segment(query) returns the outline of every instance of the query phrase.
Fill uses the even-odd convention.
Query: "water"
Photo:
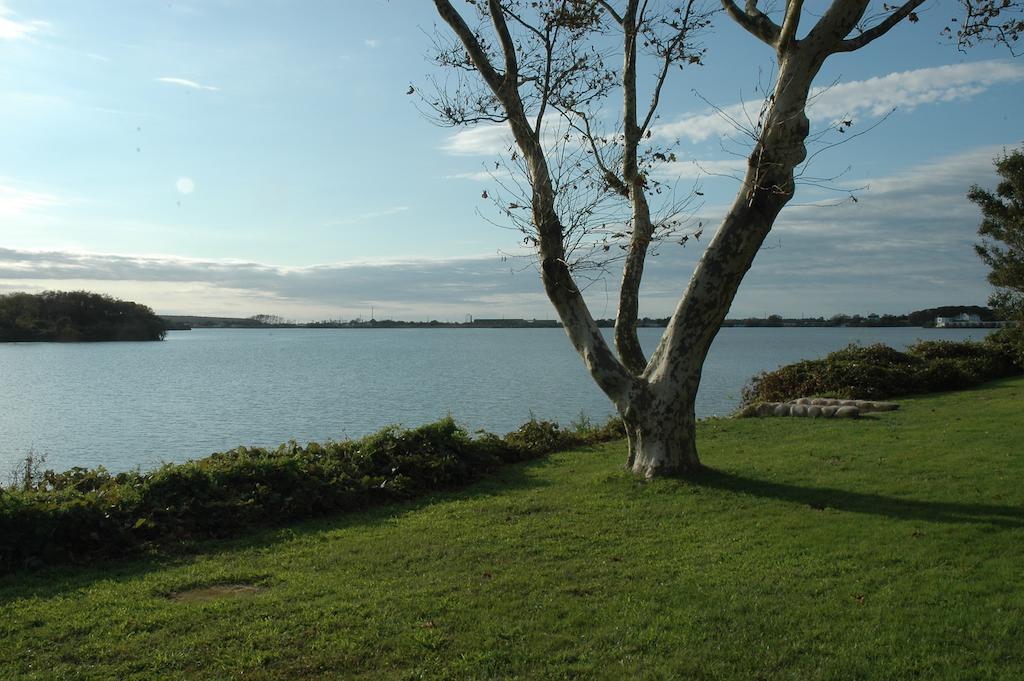
[[[450,414],[470,428],[506,433],[533,415],[567,424],[583,413],[596,420],[613,412],[610,403],[594,385],[560,329],[443,329],[343,330],[284,329],[278,330],[202,330],[169,333],[165,343],[0,344],[0,481],[29,450],[47,454],[47,466],[59,470],[75,466],[103,466],[116,471],[203,456],[243,444],[273,446],[290,439],[302,442],[360,436],[392,423],[414,426]],[[982,337],[986,330],[796,328],[724,329],[719,333],[705,366],[697,406],[698,416],[724,415],[736,408],[742,387],[753,374],[801,359],[817,357],[853,342],[883,342],[900,349],[920,338],[957,340]],[[657,343],[661,329],[641,329],[641,341],[649,353]]]

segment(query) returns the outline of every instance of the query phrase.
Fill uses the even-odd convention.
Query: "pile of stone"
[[[787,402],[764,402],[746,406],[739,412],[738,417],[791,416],[800,416],[814,418],[858,418],[861,414],[871,412],[891,411],[899,408],[898,403],[857,400],[842,400],[826,398],[809,398],[805,397]]]

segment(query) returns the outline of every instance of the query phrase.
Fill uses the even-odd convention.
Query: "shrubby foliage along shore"
[[[134,471],[114,475],[103,469],[74,468],[62,473],[25,474],[15,487],[0,490],[0,572],[126,554],[154,545],[171,546],[199,539],[228,536],[246,528],[408,499],[472,482],[500,465],[536,458],[557,450],[625,437],[617,418],[597,427],[582,419],[569,431],[549,422],[532,420],[503,437],[483,432],[473,437],[449,418],[411,430],[389,427],[363,439],[302,446],[292,442],[274,449],[242,447],[182,464],[168,464],[150,473]]]
[[[902,353],[881,343],[865,347],[852,345],[819,359],[806,360],[756,375],[742,391],[743,404],[786,401],[807,396],[824,396],[848,399],[882,399],[908,395],[963,389],[998,378],[1020,374],[1024,368],[1023,357],[1010,328],[991,335],[983,342],[920,341]]]
[[[25,341],[140,341],[163,340],[166,330],[165,322],[147,306],[85,291],[48,291],[39,294],[15,293],[0,296],[0,342]]]

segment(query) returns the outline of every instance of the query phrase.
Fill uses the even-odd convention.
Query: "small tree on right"
[[[967,197],[978,206],[982,213],[983,219],[978,231],[981,241],[974,246],[977,254],[990,268],[987,280],[997,288],[988,301],[1000,318],[1017,323],[995,335],[994,340],[1013,344],[1018,365],[1024,366],[1024,151],[1016,150],[995,160],[994,165],[1000,179],[993,193],[974,184]]]

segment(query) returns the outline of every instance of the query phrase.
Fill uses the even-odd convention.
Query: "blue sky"
[[[372,305],[378,318],[553,317],[534,272],[498,255],[516,248],[516,235],[484,221],[490,206],[480,195],[494,183],[483,171],[504,146],[502,129],[455,130],[435,127],[420,115],[406,92],[410,84],[423,88],[432,70],[425,58],[435,24],[432,3],[422,0],[120,2],[0,0],[0,291],[86,288],[144,302],[159,312],[245,316],[267,312],[297,319],[368,317]],[[988,295],[984,269],[970,248],[980,218],[964,195],[971,184],[993,185],[992,158],[1022,143],[1019,112],[1024,99],[1024,63],[991,46],[960,53],[938,35],[955,4],[937,2],[914,24],[903,25],[862,52],[832,58],[819,79],[823,90],[810,114],[815,130],[849,115],[856,134],[893,113],[870,132],[817,156],[806,175],[832,178],[831,187],[855,190],[856,203],[809,184],[801,187],[742,286],[731,315],[903,312],[939,304],[982,304]],[[708,43],[707,66],[675,74],[667,89],[658,134],[680,139],[679,162],[664,169],[665,177],[687,189],[701,170],[722,173],[701,179],[705,198],[698,217],[713,225],[737,189],[729,175],[737,160],[722,148],[743,151],[734,131],[706,102],[740,115],[743,101],[756,108],[756,84],[771,72],[771,52],[719,16]],[[664,252],[651,265],[641,315],[668,315],[700,251],[697,244]],[[615,277],[587,289],[596,316],[614,316]]]

